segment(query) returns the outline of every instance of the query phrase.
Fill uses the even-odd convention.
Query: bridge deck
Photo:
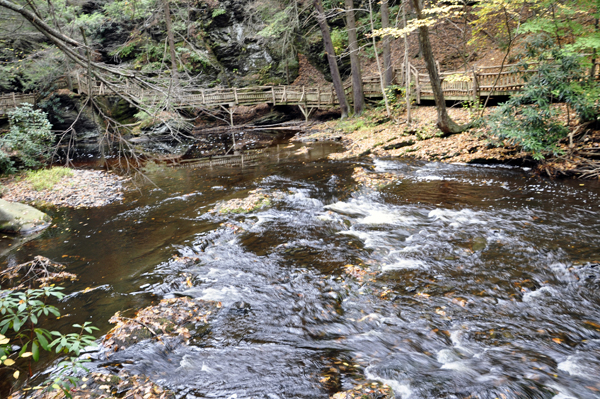
[[[332,85],[316,87],[296,86],[261,86],[241,88],[181,89],[171,92],[167,89],[147,89],[129,82],[112,82],[110,88],[99,82],[90,82],[78,75],[76,84],[78,93],[95,96],[126,95],[138,104],[159,105],[167,100],[177,108],[207,107],[208,108],[221,107],[229,109],[237,105],[253,105],[265,103],[275,105],[298,105],[307,118],[314,109],[338,107],[338,100]],[[526,75],[538,72],[534,70],[523,71],[515,65],[480,67],[467,72],[441,72],[442,88],[446,100],[463,101],[478,100],[483,97],[511,95],[523,89]],[[409,64],[411,94],[419,104],[423,100],[434,100],[433,94],[428,74],[419,71],[413,66]],[[24,103],[35,103],[37,94],[11,94],[0,95],[0,116],[6,115],[9,111]],[[371,99],[382,99],[379,75],[363,77],[364,96]],[[398,78],[395,83],[403,85],[404,68],[394,70]],[[345,88],[348,99],[352,99],[352,88],[348,84]]]

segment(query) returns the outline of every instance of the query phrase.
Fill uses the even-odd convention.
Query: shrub
[[[0,152],[5,153],[0,155],[0,172],[5,173],[15,172],[15,162],[7,155],[9,154],[18,159],[20,163],[20,167],[31,168],[36,168],[47,162],[51,155],[53,137],[51,131],[51,126],[46,113],[40,110],[34,110],[32,104],[24,104],[8,114],[9,118],[10,130],[4,137],[0,138]]]
[[[597,120],[599,113],[597,100],[600,90],[599,84],[589,77],[583,56],[566,53],[555,49],[551,51],[551,58],[547,59],[548,52],[539,55],[539,63],[534,66],[538,69],[526,76],[526,83],[521,93],[513,96],[505,103],[501,105],[491,117],[488,123],[494,135],[512,145],[519,145],[526,151],[531,152],[535,159],[540,160],[550,153],[559,154],[558,142],[568,134],[568,127],[558,119],[561,111],[554,103],[565,103],[575,114],[581,122],[585,122]],[[524,69],[530,69],[533,65],[523,64]]]
[[[72,325],[79,331],[66,334],[39,326],[53,317],[61,317],[57,307],[47,303],[50,299],[61,300],[65,297],[61,287],[55,287],[54,282],[77,279],[75,275],[64,271],[64,265],[52,263],[49,259],[37,256],[33,261],[24,264],[12,266],[0,272],[0,281],[5,282],[19,279],[20,284],[12,289],[0,290],[0,370],[4,371],[8,369],[16,383],[19,379],[23,368],[31,370],[31,361],[39,361],[42,351],[61,353],[77,356],[87,347],[96,346],[95,339],[91,334],[97,329],[88,322]],[[49,389],[60,389],[70,398],[69,390],[78,380],[71,375],[82,368],[85,361],[76,357],[71,357],[57,365],[55,374],[43,384]],[[39,284],[39,288],[32,287]]]

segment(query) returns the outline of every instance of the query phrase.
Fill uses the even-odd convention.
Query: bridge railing
[[[36,94],[21,94],[11,93],[9,94],[0,95],[0,115],[4,116],[14,109],[23,104],[28,103],[32,105],[36,103]]]

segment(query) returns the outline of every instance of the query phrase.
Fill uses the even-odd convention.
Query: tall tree
[[[403,26],[405,31],[403,36],[404,40],[404,70],[405,74],[403,77],[405,85],[405,102],[406,104],[407,116],[406,122],[409,126],[412,122],[411,117],[410,87],[411,83],[411,75],[410,64],[408,59],[409,55],[408,32],[406,32],[407,25],[406,14],[407,9],[408,5],[408,0],[403,0],[402,8]]]
[[[391,118],[391,110],[384,86],[384,80],[381,65],[377,51],[375,30],[374,20],[373,15],[373,11],[372,2],[375,0],[368,0],[369,8],[369,16],[371,28],[372,35],[371,35],[375,57],[379,75],[380,81],[381,92],[383,97],[386,109],[387,116]]]
[[[391,56],[391,46],[390,44],[391,38],[389,35],[383,36],[383,69],[384,83],[385,87],[391,86],[394,76],[394,72],[392,67]],[[382,0],[381,5],[381,19],[382,29],[384,30],[390,27],[389,18],[389,7],[388,0]]]
[[[356,116],[361,115],[365,107],[365,103],[362,78],[360,62],[358,55],[359,49],[357,37],[356,24],[354,12],[354,4],[353,0],[345,0],[347,29],[349,44],[351,65],[352,77],[353,99],[353,103],[354,113]]]
[[[459,125],[452,120],[448,114],[443,93],[438,69],[437,69],[429,37],[429,30],[426,23],[418,24],[419,40],[421,48],[428,72],[437,110],[438,118],[437,127],[446,135],[463,132],[468,127]],[[420,0],[412,0],[412,4],[417,15],[417,20],[425,20]]]
[[[341,117],[344,118],[348,116],[348,105],[338,67],[335,52],[331,38],[330,32],[327,23],[322,2],[321,0],[313,0],[316,11],[316,17],[322,34],[333,83],[340,106],[342,114]]]
[[[169,4],[169,0],[162,0],[165,19],[166,26],[169,45],[170,54],[171,62],[171,75],[175,82],[177,78],[177,63],[175,50],[174,35],[172,27],[171,15],[170,10]]]

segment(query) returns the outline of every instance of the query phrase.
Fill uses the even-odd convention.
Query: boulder
[[[0,232],[16,234],[29,234],[43,229],[49,226],[51,219],[48,215],[28,205],[10,202],[0,199]]]

